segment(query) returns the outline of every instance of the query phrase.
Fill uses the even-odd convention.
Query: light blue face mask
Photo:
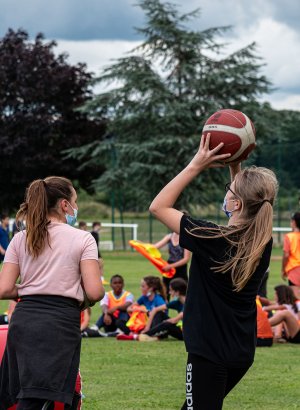
[[[227,208],[227,201],[225,197],[224,199],[222,209],[228,218],[231,218],[232,216],[232,211],[228,211]]]
[[[78,212],[78,210],[74,208],[70,205],[70,202],[69,204],[72,209],[74,213],[74,215],[71,215],[67,213],[65,215],[66,221],[68,225],[73,226],[74,226],[77,220]]]

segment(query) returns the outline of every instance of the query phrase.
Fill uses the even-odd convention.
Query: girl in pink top
[[[70,180],[62,177],[49,177],[44,180],[37,180],[32,182],[26,192],[25,200],[17,214],[16,221],[26,221],[26,231],[22,231],[15,235],[8,247],[0,277],[0,299],[19,299],[10,323],[6,348],[0,368],[0,410],[4,410],[17,403],[17,410],[35,410],[50,407],[52,402],[57,401],[76,408],[75,385],[80,356],[80,309],[101,299],[105,295],[100,276],[97,248],[92,234],[73,228],[77,215],[77,194]]]

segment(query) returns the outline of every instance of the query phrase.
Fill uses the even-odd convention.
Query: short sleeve
[[[289,253],[290,253],[290,241],[288,235],[285,235],[284,237],[284,241],[283,248],[284,252]]]
[[[19,264],[19,256],[17,251],[16,240],[17,237],[14,237],[8,246],[7,250],[6,250],[4,259],[4,263],[6,262],[16,264],[20,265]]]
[[[180,245],[182,248],[190,250],[191,252],[195,252],[199,246],[199,242],[203,239],[198,236],[202,234],[206,231],[198,228],[215,228],[218,226],[212,223],[202,220],[196,220],[184,214],[181,219],[180,228]]]
[[[105,296],[103,298],[100,302],[100,306],[106,305],[107,306],[109,305],[109,301],[107,293],[105,293]]]
[[[141,296],[137,301],[138,304],[140,305],[144,305],[145,303],[144,296]]]
[[[88,260],[93,259],[98,260],[98,251],[96,242],[92,235],[89,233],[88,233],[85,239],[83,247],[82,254],[80,260]]]
[[[177,306],[176,301],[171,301],[167,304],[167,308],[170,309],[172,309],[177,310]]]
[[[161,306],[166,304],[165,300],[161,297],[163,296],[157,295],[156,294],[155,301],[155,307]]]
[[[128,302],[133,303],[134,299],[134,297],[132,293],[129,293],[126,297],[126,302]]]

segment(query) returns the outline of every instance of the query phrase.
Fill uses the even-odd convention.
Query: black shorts
[[[290,338],[289,337],[288,342],[296,344],[299,344],[300,342],[300,329],[297,334],[292,338]]]
[[[271,347],[273,344],[273,338],[257,338],[257,341],[256,346],[259,347]]]

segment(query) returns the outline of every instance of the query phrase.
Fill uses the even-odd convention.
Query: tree
[[[107,169],[94,183],[103,189],[121,192],[126,201],[126,208],[145,208],[159,189],[179,171],[191,158],[199,143],[202,128],[205,121],[214,111],[223,108],[233,108],[243,110],[250,116],[259,116],[260,105],[257,101],[258,96],[270,91],[270,82],[259,73],[261,66],[260,59],[255,53],[255,43],[223,58],[221,54],[224,45],[215,39],[225,33],[230,27],[211,28],[203,31],[191,31],[186,24],[198,15],[198,10],[181,16],[174,5],[156,0],[140,0],[139,5],[144,10],[146,18],[145,27],[136,30],[145,38],[144,42],[127,56],[119,59],[113,64],[106,68],[96,82],[103,84],[113,83],[114,88],[98,95],[85,105],[85,111],[91,115],[108,121],[108,130],[106,142],[92,144],[73,151],[72,156],[80,155],[85,158],[86,164],[98,164],[99,157],[106,161]],[[215,197],[219,183],[224,179],[224,174],[215,170],[201,175],[185,192],[178,205],[186,205],[197,202],[201,204]],[[90,149],[99,154],[93,158],[89,157]]]
[[[100,174],[104,168],[99,164],[96,168],[77,171],[81,161],[73,159],[64,160],[62,151],[68,148],[80,146],[91,141],[100,140],[105,131],[105,126],[102,121],[88,119],[87,115],[75,109],[88,101],[91,96],[90,88],[91,74],[86,71],[85,65],[81,64],[74,66],[69,65],[65,54],[55,56],[54,52],[55,42],[44,43],[42,34],[38,34],[33,42],[29,41],[27,32],[20,30],[16,31],[10,30],[0,41],[0,150],[1,154],[0,169],[0,209],[11,210],[15,209],[23,199],[25,187],[34,179],[45,177],[52,174],[58,174],[77,180],[84,187],[88,187],[91,180]]]

